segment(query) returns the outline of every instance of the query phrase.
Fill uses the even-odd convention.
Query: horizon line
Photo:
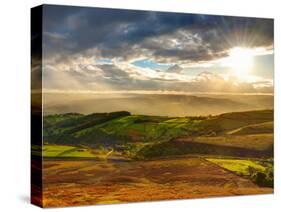
[[[169,95],[195,95],[193,94],[202,95],[253,95],[264,95],[273,96],[274,94],[275,93],[265,92],[209,92],[195,91],[191,92],[183,91],[174,91],[154,90],[107,90],[103,91],[83,90],[67,90],[47,89],[41,89],[43,90],[37,89],[35,89],[30,92],[36,94],[36,93],[49,94],[101,94],[148,94]]]

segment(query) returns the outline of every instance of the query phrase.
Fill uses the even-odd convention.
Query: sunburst
[[[239,47],[234,47],[236,48],[232,48],[229,52],[229,56],[223,61],[223,64],[231,68],[233,74],[241,78],[241,77],[249,75],[251,71],[253,63],[254,51],[251,49]]]

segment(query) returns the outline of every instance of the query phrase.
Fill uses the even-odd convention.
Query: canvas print
[[[32,203],[44,207],[54,207],[137,202],[241,195],[268,194],[273,193],[274,177],[274,159],[273,155],[274,137],[274,52],[273,19],[261,18],[178,13],[69,6],[44,5],[31,9],[31,48],[32,52],[31,77],[32,104],[31,195]]]

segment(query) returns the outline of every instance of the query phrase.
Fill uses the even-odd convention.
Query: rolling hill
[[[262,110],[258,111],[235,112],[212,116],[169,117],[165,116],[156,116],[134,115],[126,111],[122,111],[109,113],[95,113],[87,115],[72,113],[44,116],[44,140],[45,144],[59,145],[80,146],[95,149],[112,149],[117,152],[121,152],[124,156],[134,158],[148,158],[168,155],[191,154],[202,154],[247,157],[271,157],[273,149],[273,141],[272,132],[273,110]],[[250,132],[252,132],[252,136],[244,136]]]
[[[273,108],[273,96],[267,95],[198,95],[170,94],[113,94],[109,95],[95,94],[48,94],[48,93],[44,95],[44,113],[48,115],[53,114],[57,114],[69,112],[75,112],[88,114],[94,111],[99,113],[125,110],[135,114],[166,116],[174,117],[208,115],[217,115],[223,113],[246,111],[252,110],[271,109]]]

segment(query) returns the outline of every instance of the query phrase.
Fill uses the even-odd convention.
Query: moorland
[[[44,116],[43,144],[43,189],[43,206],[48,207],[88,204],[98,204],[185,198],[189,198],[266,193],[273,193],[273,110],[252,110],[248,111],[225,113],[217,115],[187,116],[178,117],[164,116],[139,115],[124,111],[104,113],[94,113],[86,115],[78,113],[53,114]],[[33,146],[32,153],[37,155],[39,147]]]

